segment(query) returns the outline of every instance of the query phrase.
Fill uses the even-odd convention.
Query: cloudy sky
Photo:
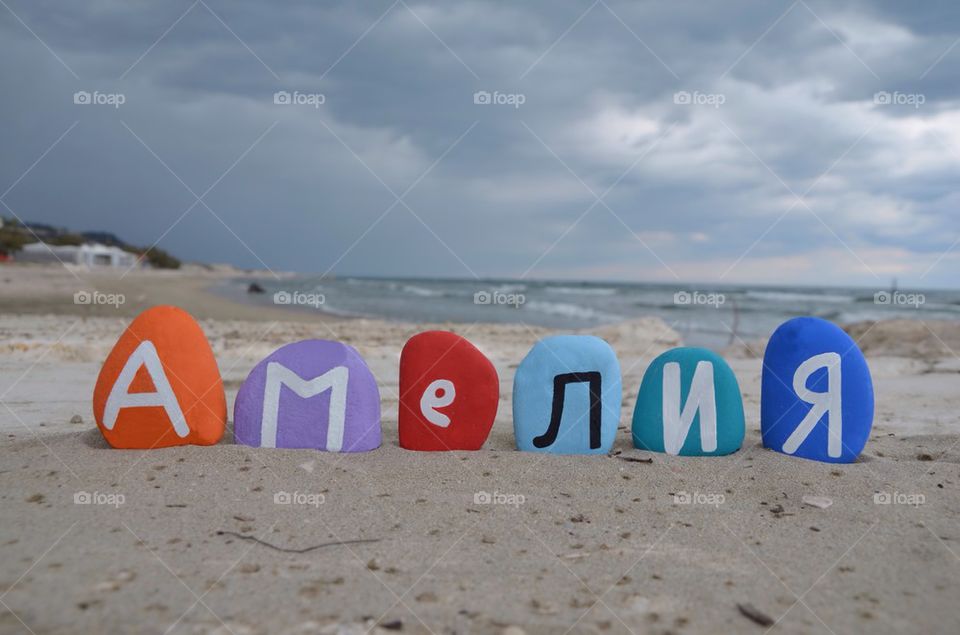
[[[0,17],[3,98],[0,102],[0,215],[82,229],[107,229],[136,244],[156,244],[185,259],[316,273],[380,275],[887,285],[894,276],[905,286],[956,286],[960,262],[960,81],[960,9],[955,2],[632,2],[618,1],[273,2],[209,0],[170,2],[96,0],[80,3],[1,0]]]

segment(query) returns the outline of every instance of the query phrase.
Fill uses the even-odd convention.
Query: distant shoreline
[[[262,277],[230,268],[212,269],[195,266],[186,266],[177,270],[135,269],[126,274],[120,270],[75,268],[58,265],[33,265],[12,263],[0,266],[0,312],[12,314],[40,314],[115,317],[132,317],[150,306],[168,304],[180,306],[199,319],[302,322],[331,320],[326,314],[290,311],[284,308],[247,302],[219,291],[231,280]],[[103,293],[103,303],[78,304],[75,300],[75,293]],[[111,303],[106,301],[122,298],[122,302]]]
[[[579,332],[653,316],[679,331],[687,344],[719,350],[741,341],[767,338],[779,324],[793,317],[810,314],[844,326],[873,321],[912,320],[960,322],[960,291],[932,290],[921,293],[895,292],[853,287],[820,288],[780,286],[665,284],[528,280],[493,280],[338,276],[332,279],[306,275],[276,279],[272,277],[242,277],[218,286],[214,292],[252,306],[278,308],[300,316],[323,314],[333,319],[358,318],[404,323],[515,324]],[[246,290],[249,281],[255,281],[263,287],[263,295],[247,295]],[[274,294],[282,294],[283,299],[275,304]]]
[[[0,313],[19,315],[66,315],[132,318],[148,307],[160,304],[179,305],[200,320],[229,320],[315,324],[359,320],[414,327],[430,324],[453,328],[482,324],[571,332],[589,332],[654,316],[681,334],[685,345],[704,346],[721,352],[730,348],[759,350],[773,329],[784,320],[798,315],[816,315],[874,339],[882,332],[887,340],[903,340],[899,355],[912,356],[908,342],[922,342],[924,350],[942,349],[929,329],[947,329],[939,337],[960,329],[960,292],[930,292],[923,307],[879,306],[860,289],[836,289],[832,293],[809,289],[725,287],[726,303],[716,307],[676,304],[671,286],[581,282],[439,280],[343,277],[329,278],[239,270],[232,267],[187,265],[177,270],[133,269],[129,273],[116,269],[13,263],[0,266]],[[476,291],[525,294],[523,306],[513,307],[475,302]],[[273,294],[279,291],[325,295],[321,305],[275,304]],[[99,293],[103,302],[77,303],[74,298],[77,293]],[[248,294],[249,283],[259,283],[265,293]],[[876,321],[885,327],[867,330]],[[738,334],[731,339],[728,330],[736,328]],[[124,300],[110,305],[111,297]]]
[[[355,319],[365,317],[360,315],[350,314],[331,313],[321,308],[313,308],[308,306],[282,305],[275,304],[272,293],[268,291],[261,293],[251,293],[248,289],[252,283],[264,284],[264,276],[239,275],[220,279],[206,286],[204,292],[237,306],[248,307],[272,313],[276,312],[291,316],[290,321],[307,321],[311,319],[334,320]]]

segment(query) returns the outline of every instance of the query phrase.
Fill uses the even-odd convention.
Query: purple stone
[[[380,413],[380,397],[375,378],[360,354],[352,347],[339,342],[324,340],[306,340],[282,346],[256,365],[239,389],[234,408],[234,435],[236,443],[256,447],[303,448],[342,452],[361,452],[378,448],[381,442]]]

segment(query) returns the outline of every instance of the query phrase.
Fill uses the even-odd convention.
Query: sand
[[[229,266],[208,266],[188,265],[180,270],[160,270],[138,269],[117,271],[72,267],[26,264],[0,264],[0,312],[12,311],[18,314],[77,315],[87,317],[133,317],[146,308],[159,304],[173,304],[182,307],[199,319],[227,319],[314,322],[328,319],[324,314],[314,311],[293,311],[264,304],[259,306],[233,301],[222,292],[232,278],[269,279],[275,275],[282,278],[291,274],[253,271],[241,271]],[[79,305],[74,302],[75,293],[94,293],[121,297],[121,302]]]
[[[233,446],[229,433],[219,446],[140,451],[109,450],[92,421],[90,397],[100,364],[135,308],[110,311],[71,304],[76,285],[62,269],[0,268],[0,310],[0,632],[61,633],[112,632],[173,633],[485,633],[960,632],[957,592],[960,572],[959,360],[945,348],[960,331],[958,324],[928,324],[929,337],[913,323],[850,327],[864,340],[877,391],[876,426],[861,461],[850,465],[827,465],[779,455],[759,446],[759,361],[745,344],[727,354],[744,392],[748,433],[742,451],[722,459],[669,457],[632,449],[627,427],[642,374],[652,358],[680,341],[660,320],[648,319],[597,330],[617,351],[624,374],[624,405],[620,431],[611,457],[557,457],[515,452],[510,411],[513,370],[532,343],[550,331],[519,325],[430,325],[463,333],[492,358],[501,376],[501,407],[490,439],[480,452],[412,453],[397,447],[397,359],[404,340],[428,325],[332,319],[233,304],[206,291],[229,273],[195,272],[85,280],[149,301],[178,301],[199,316],[217,355],[231,407],[241,381],[256,362],[279,345],[306,337],[339,338],[359,348],[378,378],[383,401],[384,447],[359,456]],[[903,347],[898,329],[915,344]]]

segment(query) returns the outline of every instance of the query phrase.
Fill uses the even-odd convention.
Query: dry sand
[[[232,305],[203,291],[227,273],[132,275],[121,282],[88,277],[104,293],[119,283],[129,298],[180,303],[200,317],[217,355],[231,404],[241,381],[258,360],[283,343],[307,337],[340,338],[361,350],[379,379],[383,403],[384,447],[361,456],[247,448],[225,440],[214,448],[184,447],[145,452],[110,450],[93,425],[90,398],[100,363],[127,322],[131,306],[107,316],[65,300],[79,287],[65,272],[3,268],[0,276],[0,338],[0,632],[272,633],[365,632],[448,633],[763,633],[769,629],[743,615],[737,604],[749,604],[780,633],[960,633],[960,462],[958,424],[960,361],[949,352],[960,331],[958,324],[930,324],[927,337],[914,323],[861,326],[878,395],[875,428],[861,461],[850,465],[819,464],[763,450],[759,436],[759,361],[743,346],[728,356],[744,392],[748,431],[743,450],[727,458],[678,458],[632,449],[627,428],[640,379],[650,359],[680,341],[660,320],[650,319],[597,330],[617,351],[624,374],[624,407],[617,441],[610,457],[556,457],[513,450],[511,394],[513,370],[530,346],[549,331],[518,325],[443,325],[469,337],[494,361],[501,375],[501,408],[490,440],[480,452],[412,453],[397,447],[397,364],[403,341],[425,325],[303,318],[299,314]],[[811,495],[833,501],[826,509],[802,501]],[[295,494],[299,504],[275,504],[280,493]],[[877,505],[878,492],[899,502]],[[898,328],[915,343],[904,348]],[[497,502],[478,505],[486,492]],[[74,502],[86,492],[93,504]],[[675,502],[686,493],[694,504]]]
[[[237,278],[270,278],[271,274],[264,272],[244,272],[229,266],[208,266],[188,265],[180,270],[159,270],[139,269],[115,272],[103,269],[25,264],[0,265],[0,312],[14,312],[18,314],[44,314],[110,317],[132,317],[148,307],[160,304],[172,304],[182,307],[199,319],[230,319],[314,322],[328,319],[324,314],[313,311],[293,311],[271,306],[254,306],[229,300],[215,291],[227,281]],[[107,304],[76,305],[74,295],[79,292],[121,295],[124,301],[118,305]],[[275,274],[280,278],[289,274]]]

